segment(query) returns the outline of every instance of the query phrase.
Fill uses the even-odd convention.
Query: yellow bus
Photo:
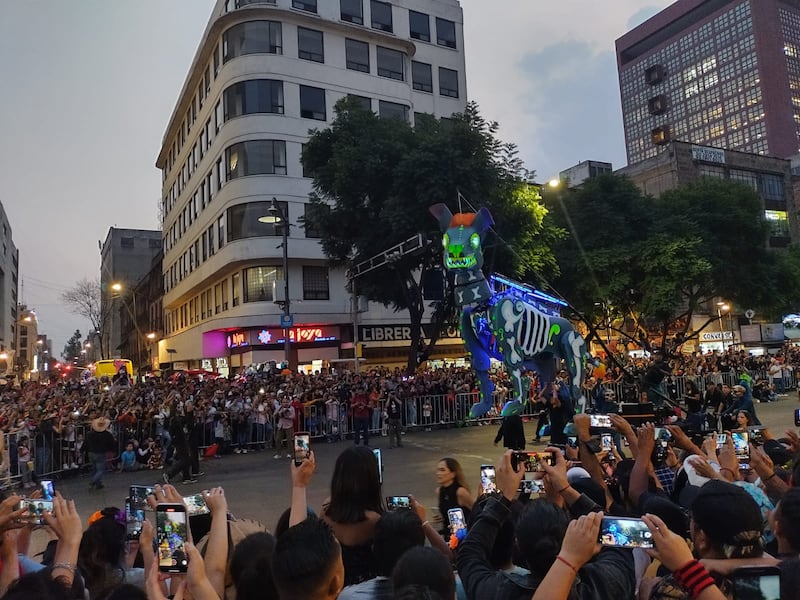
[[[94,369],[94,376],[99,379],[104,376],[111,378],[117,374],[122,368],[125,368],[132,382],[134,373],[132,363],[132,361],[128,359],[108,359],[106,360],[99,360],[95,362]]]

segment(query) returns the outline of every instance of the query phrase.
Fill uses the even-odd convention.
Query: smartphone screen
[[[641,548],[650,549],[654,547],[651,533],[644,522],[640,519],[630,518],[603,517],[602,521],[599,538],[600,543],[604,546],[610,546],[628,548]]]
[[[716,435],[716,446],[717,450],[721,449],[727,442],[727,434],[723,433],[720,433]]]
[[[187,571],[188,561],[185,549],[185,543],[187,539],[187,516],[184,506],[179,504],[159,504],[156,511],[156,539],[158,550],[158,559],[159,571],[163,572],[182,573]]]
[[[739,467],[741,470],[745,470],[749,469],[749,437],[748,432],[732,432],[731,434],[737,459],[739,460]]]
[[[794,414],[794,418],[795,426],[796,426],[800,427],[800,408],[796,409],[795,410]]]
[[[750,442],[754,445],[763,445],[764,441],[764,435],[763,428],[759,427],[749,427],[748,430]]]
[[[41,480],[40,483],[41,488],[44,501],[45,500],[53,500],[54,496],[54,488],[53,481],[49,480]]]
[[[480,469],[481,485],[481,494],[489,494],[497,492],[496,477],[496,468],[492,465],[481,465]]]
[[[590,415],[590,427],[603,428],[611,428],[612,424],[611,419],[609,415],[598,414]]]
[[[191,496],[183,498],[183,501],[186,506],[189,516],[207,514],[211,513],[202,494],[196,494]]]
[[[45,511],[53,512],[53,502],[48,500],[38,499],[22,499],[15,508],[15,510],[26,510],[19,518],[20,521],[31,524],[38,525],[44,524],[43,516]]]
[[[381,450],[382,449],[378,448],[373,449],[373,453],[375,456],[377,461],[379,478],[380,483],[384,482],[383,481],[383,467]]]
[[[517,472],[521,466],[527,473],[536,472],[544,472],[544,464],[554,465],[554,458],[551,451],[543,452],[515,452],[512,456],[512,466]]]
[[[613,439],[611,434],[603,434],[601,437],[601,446],[602,450],[610,452],[613,446]]]
[[[544,484],[544,480],[524,479],[520,482],[519,493],[525,493],[531,495],[541,495],[545,494]]]
[[[144,510],[148,510],[149,506],[147,503],[147,498],[154,490],[153,486],[131,485],[129,489],[129,497],[134,507]]]
[[[761,600],[780,600],[781,596],[780,581],[780,570],[776,567],[752,567],[738,569],[732,574],[730,579],[733,598],[757,598]]]
[[[135,508],[130,498],[126,498],[125,504],[126,512],[126,539],[131,540],[138,540],[140,536],[145,518],[145,509]]]
[[[387,510],[392,511],[402,508],[411,509],[410,496],[387,496],[386,499]]]
[[[567,445],[571,447],[572,448],[578,448],[578,443],[577,436],[568,436],[567,439]]]
[[[293,451],[295,464],[299,466],[303,460],[309,457],[310,447],[310,434],[307,432],[296,432],[293,437]]]
[[[671,441],[672,439],[672,435],[668,428],[662,427],[655,427],[654,430],[654,436],[656,440],[660,440]]]
[[[448,510],[448,518],[451,534],[457,534],[458,531],[462,530],[466,531],[466,522],[462,508],[455,508]]]

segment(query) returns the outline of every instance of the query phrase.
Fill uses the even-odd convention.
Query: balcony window
[[[280,22],[266,21],[251,21],[234,25],[223,34],[223,64],[239,56],[251,54],[282,54],[282,30]]]
[[[271,174],[286,175],[286,153],[285,142],[281,140],[253,140],[234,144],[225,150],[225,159],[227,168],[226,173],[227,179],[230,180],[245,176]]]
[[[270,201],[255,201],[234,205],[225,212],[228,225],[228,242],[257,237],[278,236],[282,234],[280,224],[261,223],[258,219],[269,214]],[[288,209],[287,201],[279,201],[278,204],[283,212]]]
[[[401,81],[405,81],[404,72],[404,56],[402,52],[378,46],[377,49],[377,60],[378,76],[395,79]]]
[[[277,80],[260,79],[240,82],[232,85],[225,90],[223,95],[224,101],[224,121],[244,115],[259,113],[272,113],[283,114],[284,108],[283,82]]]
[[[245,303],[254,302],[273,301],[273,286],[277,280],[283,280],[283,268],[275,266],[258,266],[244,269],[244,295],[243,300]]]

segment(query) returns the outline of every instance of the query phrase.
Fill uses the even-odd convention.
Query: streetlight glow
[[[156,338],[156,333],[152,332],[148,332],[145,337],[148,339],[153,340]]]
[[[118,292],[122,290],[122,284],[115,282],[110,286],[112,290]]]
[[[548,183],[548,185],[552,188],[554,188],[559,187],[560,183],[561,183],[559,179],[553,178]]]

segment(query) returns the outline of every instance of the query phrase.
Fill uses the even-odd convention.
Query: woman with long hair
[[[384,511],[380,477],[377,459],[371,450],[362,446],[352,446],[345,449],[337,459],[331,481],[331,492],[329,500],[322,507],[321,519],[330,526],[341,546],[343,563],[345,570],[345,587],[375,577],[371,548],[376,523]]]
[[[438,486],[436,490],[439,512],[442,519],[442,528],[439,532],[448,537],[448,527],[447,518],[448,510],[461,507],[468,522],[470,512],[474,501],[466,481],[461,465],[455,458],[445,457],[437,463],[436,474]]]

